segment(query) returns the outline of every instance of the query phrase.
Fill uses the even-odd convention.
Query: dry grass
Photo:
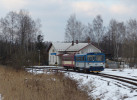
[[[59,73],[55,75],[44,75],[46,74],[35,75],[28,73],[24,71],[16,71],[12,69],[0,67],[0,95],[1,93],[3,98],[4,96],[4,100],[87,100],[88,98],[87,94],[86,93],[81,91],[78,89],[77,88],[76,82],[68,78],[65,78],[63,74],[61,73]]]

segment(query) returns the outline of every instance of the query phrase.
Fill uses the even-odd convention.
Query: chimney
[[[88,44],[90,44],[90,38],[88,38]]]
[[[76,40],[76,44],[78,44],[78,40]]]
[[[74,41],[72,41],[72,47],[74,45]]]

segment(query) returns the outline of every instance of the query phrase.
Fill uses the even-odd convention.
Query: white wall
[[[49,65],[55,65],[55,64],[58,60],[58,56],[55,55],[51,55],[51,53],[55,53],[58,54],[58,53],[54,47],[53,44],[49,51]]]
[[[80,51],[79,53],[83,54],[84,53],[96,52],[100,52],[102,51],[97,48],[91,45],[88,46]]]
[[[54,48],[53,44],[49,51],[49,65],[55,65],[56,61],[58,65],[61,65],[62,61],[61,63],[61,57],[57,56],[58,54],[62,54],[62,52],[59,52]],[[51,55],[51,53],[56,53],[56,55]]]

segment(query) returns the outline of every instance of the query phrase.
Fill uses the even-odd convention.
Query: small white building
[[[62,61],[62,55],[66,53],[78,53],[80,54],[92,52],[100,52],[102,51],[93,45],[94,44],[88,43],[77,43],[79,42],[75,43],[73,42],[71,43],[52,43],[52,45],[50,49],[49,50],[49,65],[55,65],[55,64],[59,65],[63,64],[61,63]]]

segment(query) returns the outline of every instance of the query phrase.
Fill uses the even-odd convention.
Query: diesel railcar
[[[74,58],[75,62],[75,69],[81,71],[79,70],[84,70],[86,72],[99,72],[104,70],[105,66],[105,54],[103,53],[89,53],[85,54],[76,54],[75,56],[75,60]]]

